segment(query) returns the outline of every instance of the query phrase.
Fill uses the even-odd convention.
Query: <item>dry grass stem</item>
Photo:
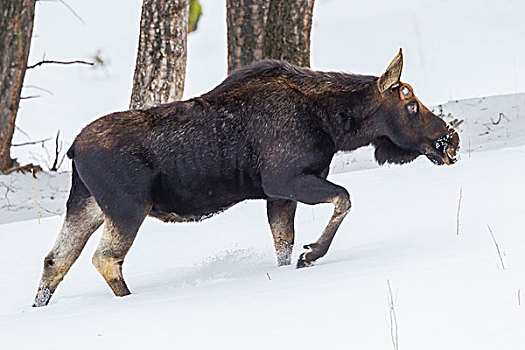
[[[459,235],[460,219],[460,212],[462,197],[462,188],[460,188],[459,197],[457,212],[456,225],[456,231],[457,235]]]
[[[390,281],[388,280],[387,279],[388,293],[389,314],[390,320],[390,328],[391,338],[394,349],[394,350],[398,350],[399,349],[398,342],[398,327],[397,318],[395,310],[394,300],[391,288]]]
[[[499,248],[499,246],[492,231],[490,226],[487,224],[488,229],[491,235],[493,241],[495,245],[499,258],[501,265],[503,269],[504,270],[505,270],[505,266],[502,257],[501,252]]]
[[[38,201],[37,190],[37,188],[34,173],[33,169],[31,169],[31,174],[32,182],[34,189],[35,200],[36,206],[37,216],[38,222],[40,225],[40,209]]]

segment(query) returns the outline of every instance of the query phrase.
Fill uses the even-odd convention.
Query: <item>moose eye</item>
[[[406,105],[407,110],[409,114],[416,114],[418,111],[418,104],[415,102],[414,102]]]

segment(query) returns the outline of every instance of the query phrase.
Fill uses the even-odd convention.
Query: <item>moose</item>
[[[297,261],[297,268],[309,266],[326,254],[338,229],[351,207],[350,196],[346,189],[327,180],[331,159],[337,151],[351,151],[370,144],[375,147],[375,157],[378,163],[409,163],[422,154],[437,165],[454,164],[460,140],[454,129],[424,106],[416,97],[411,86],[400,81],[403,63],[401,49],[380,77],[334,72],[316,71],[275,60],[264,60],[236,70],[214,89],[197,98],[165,104],[142,110],[131,110],[107,115],[86,126],[76,138],[67,153],[72,162],[72,179],[64,224],[51,251],[44,259],[43,272],[33,306],[45,306],[95,230],[104,223],[104,231],[91,261],[117,297],[131,293],[124,280],[122,269],[124,260],[144,219],[149,216],[168,222],[200,221],[246,199],[266,199],[268,221],[273,238],[279,266],[290,264],[294,238],[294,219],[297,202],[308,204],[331,203],[335,205],[332,217],[318,240],[305,246]]]

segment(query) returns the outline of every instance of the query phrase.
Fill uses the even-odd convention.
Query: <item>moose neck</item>
[[[371,143],[377,136],[378,128],[378,106],[377,99],[379,98],[375,83],[377,78],[373,77],[365,77],[368,78],[376,78],[366,83],[362,86],[356,88],[351,91],[345,90],[328,92],[322,96],[322,104],[326,113],[323,117],[323,121],[336,147],[337,151],[351,151]],[[349,78],[355,78],[353,75]]]

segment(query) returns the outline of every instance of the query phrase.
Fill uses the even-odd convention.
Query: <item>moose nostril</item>
[[[434,141],[434,146],[437,150],[441,150],[443,151],[447,149],[449,147],[450,137],[451,136],[448,135],[440,137]]]

